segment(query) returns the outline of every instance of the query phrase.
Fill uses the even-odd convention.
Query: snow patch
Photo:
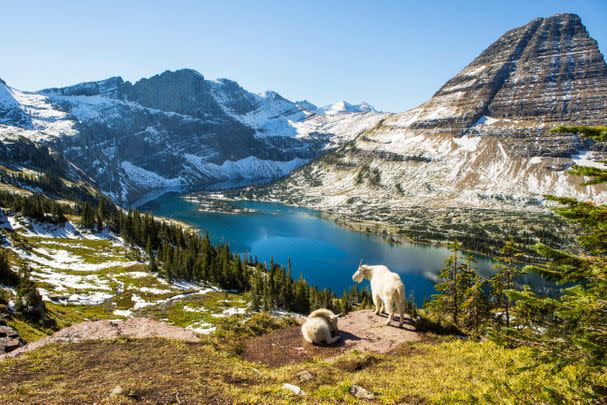
[[[582,150],[572,157],[573,162],[577,165],[582,166],[591,167],[601,169],[607,169],[607,165],[594,160],[594,155],[595,155],[592,151]]]
[[[465,135],[463,136],[458,138],[454,138],[453,141],[455,143],[462,149],[468,152],[472,152],[476,151],[477,146],[479,141],[480,141],[480,137],[479,136],[473,137],[467,136],[469,135]]]
[[[140,187],[151,189],[157,189],[171,187],[181,187],[184,183],[184,179],[180,177],[169,179],[163,177],[154,172],[139,167],[128,161],[122,161],[121,166],[129,180]]]

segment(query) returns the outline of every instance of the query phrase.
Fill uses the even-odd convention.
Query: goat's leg
[[[372,298],[375,306],[375,314],[378,315],[382,312],[381,311],[382,302],[380,298],[377,294],[373,294]]]
[[[388,300],[387,305],[388,308],[386,309],[388,314],[388,318],[385,324],[385,325],[389,325],[390,324],[394,314],[394,303],[390,300]]]
[[[398,302],[397,302],[399,313],[400,318],[399,321],[399,327],[402,327],[404,322],[404,304],[403,300],[399,298]]]

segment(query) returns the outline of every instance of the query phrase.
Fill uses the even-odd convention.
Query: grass
[[[227,293],[221,292],[212,292],[202,295],[195,295],[171,302],[161,306],[145,307],[140,311],[140,315],[160,319],[165,319],[172,324],[184,327],[199,323],[207,323],[215,326],[221,318],[212,316],[214,314],[221,314],[226,308],[242,308],[246,305],[242,294]],[[200,312],[186,310],[185,307],[194,310],[200,310]]]
[[[348,393],[351,386],[357,384],[373,392],[380,403],[556,403],[581,401],[587,396],[599,393],[589,387],[607,386],[607,375],[593,372],[580,366],[556,370],[547,365],[536,365],[530,352],[525,349],[507,350],[488,342],[453,340],[407,344],[388,356],[351,351],[331,361],[318,360],[273,369],[247,362],[215,345],[204,343],[192,344],[159,339],[122,340],[98,341],[59,346],[48,346],[17,358],[0,363],[0,373],[3,377],[3,389],[0,393],[0,402],[9,403],[18,401],[56,403],[91,402],[106,403],[122,402],[189,403],[355,403],[356,399]],[[298,384],[306,393],[305,397],[296,396],[282,387],[283,383]],[[296,374],[305,370],[313,374],[313,380],[301,383]],[[123,395],[119,398],[109,397],[110,392],[117,384],[123,388]]]
[[[98,264],[110,261],[119,261],[128,260],[124,257],[129,253],[122,247],[116,245],[109,240],[103,239],[78,239],[56,238],[26,237],[21,237],[32,247],[43,248],[49,250],[63,250],[81,258],[85,264]]]

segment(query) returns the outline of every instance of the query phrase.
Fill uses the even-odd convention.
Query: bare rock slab
[[[199,340],[195,333],[189,330],[152,319],[135,317],[124,320],[102,320],[90,322],[83,322],[61,330],[50,336],[29,344],[10,353],[4,356],[13,357],[28,351],[33,350],[52,343],[73,343],[88,340],[95,340],[112,339],[121,337],[138,338],[146,338],[157,337],[192,342],[198,342]]]
[[[384,325],[387,319],[387,315],[375,315],[374,311],[370,310],[362,310],[351,313],[339,320],[339,329],[346,348],[381,353],[386,353],[391,351],[401,344],[407,342],[413,342],[422,340],[421,335],[414,329],[412,319],[406,314],[403,327],[398,327],[398,317],[395,317],[390,326]]]

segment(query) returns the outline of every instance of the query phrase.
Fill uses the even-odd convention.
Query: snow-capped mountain
[[[129,204],[157,190],[198,188],[215,183],[235,182],[246,183],[284,176],[303,164],[352,139],[360,132],[377,124],[385,115],[372,113],[341,114],[330,117],[318,114],[312,104],[300,106],[271,91],[260,94],[249,93],[235,82],[227,79],[207,80],[199,73],[189,68],[173,72],[169,71],[131,83],[117,77],[60,88],[45,89],[38,92],[23,92],[0,83],[0,139],[7,143],[21,136],[51,145],[94,180],[119,203]]]
[[[351,104],[345,101],[338,101],[338,102],[331,104],[320,109],[318,109],[318,112],[330,115],[345,113],[378,112],[376,109],[364,101],[358,104]]]
[[[385,117],[376,127],[358,136],[354,141],[294,172],[287,178],[263,191],[265,197],[325,210],[371,218],[383,212],[399,224],[411,207],[500,207],[516,210],[527,209],[543,204],[545,194],[554,194],[607,203],[606,186],[581,187],[583,179],[566,173],[575,162],[605,167],[600,161],[607,159],[607,144],[580,140],[579,136],[549,133],[550,129],[560,124],[579,125],[604,125],[607,120],[607,67],[594,39],[590,37],[577,15],[561,14],[548,18],[541,18],[506,33],[448,82],[428,101],[410,111]]]

